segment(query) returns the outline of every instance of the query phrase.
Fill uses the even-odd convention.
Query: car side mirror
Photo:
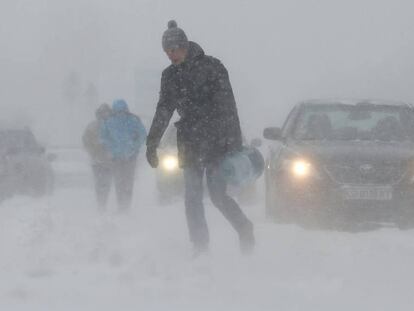
[[[269,128],[265,128],[263,132],[263,136],[265,139],[274,140],[282,140],[282,131],[280,128],[276,127],[267,127]]]

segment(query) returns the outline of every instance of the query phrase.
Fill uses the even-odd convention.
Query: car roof
[[[329,104],[336,105],[363,105],[361,104],[367,105],[390,106],[397,106],[404,107],[413,108],[412,104],[407,103],[402,101],[382,100],[376,99],[337,99],[333,98],[331,99],[312,99],[303,101],[298,104],[300,106],[329,105]]]

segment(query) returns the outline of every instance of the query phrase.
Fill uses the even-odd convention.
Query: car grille
[[[395,164],[382,164],[355,163],[354,165],[328,165],[324,167],[329,176],[336,182],[344,184],[381,184],[379,185],[388,184],[395,184],[401,181],[405,174],[405,171],[401,165]]]

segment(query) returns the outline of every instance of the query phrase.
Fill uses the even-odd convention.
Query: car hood
[[[353,162],[353,163],[362,161],[369,162],[382,162],[386,163],[393,162],[404,162],[414,158],[414,143],[406,141],[402,142],[384,142],[362,141],[321,141],[313,142],[293,142],[288,144],[286,151],[291,156],[300,156],[305,157],[326,163],[344,163]]]

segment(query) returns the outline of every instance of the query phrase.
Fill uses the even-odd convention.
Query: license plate
[[[382,201],[387,200],[392,200],[392,187],[343,187],[343,192],[345,200],[378,200]]]

